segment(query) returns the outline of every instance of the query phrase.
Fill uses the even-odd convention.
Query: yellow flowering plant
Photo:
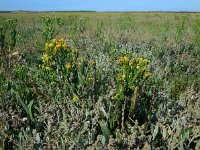
[[[43,54],[43,66],[45,67],[49,66],[48,67],[55,69],[54,70],[58,69],[61,70],[69,69],[69,65],[66,68],[66,64],[68,64],[72,63],[77,55],[77,53],[72,51],[72,48],[68,47],[66,43],[65,44],[64,39],[62,39],[56,40],[58,39],[54,39],[49,42],[50,43],[45,43],[44,50],[45,50]]]
[[[71,47],[62,39],[56,40],[58,39],[54,39],[49,42],[45,43],[42,58],[42,64],[40,68],[44,73],[44,79],[49,81],[51,86],[52,82],[55,87],[55,83],[56,78],[63,78],[61,79],[67,81],[69,95],[73,97],[72,95],[79,93],[80,90],[87,89],[86,92],[89,88],[94,87],[96,93],[96,91],[100,87],[96,85],[100,83],[100,81],[99,83],[101,76],[99,69],[98,71],[96,67],[96,62],[87,55],[75,47]]]
[[[117,60],[119,64],[118,75],[117,75],[118,77],[116,81],[117,85],[122,86],[122,85],[126,87],[128,91],[128,89],[130,89],[135,90],[133,89],[137,86],[140,86],[141,83],[149,77],[152,75],[150,74],[149,74],[147,69],[148,67],[149,60],[148,60],[144,58],[134,58],[130,59],[126,56],[122,57],[121,57]]]
[[[124,117],[121,111],[124,104],[124,109],[127,109],[129,119],[130,118],[132,118],[135,113],[136,108],[138,101],[138,93],[141,88],[145,83],[145,82],[151,75],[148,70],[148,66],[149,60],[148,60],[144,58],[130,58],[129,56],[125,55],[123,57],[119,57],[117,60],[118,68],[116,73],[115,76],[116,95],[113,97],[115,101],[115,107],[109,118],[109,124],[111,129],[115,128],[117,126],[121,126],[121,123],[118,121],[120,120]]]

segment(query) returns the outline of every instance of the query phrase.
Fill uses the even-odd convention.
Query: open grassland
[[[11,149],[120,149],[200,149],[200,31],[200,13],[156,13],[106,12],[102,13],[94,12],[75,12],[25,13],[19,12],[17,13],[0,13],[0,144],[0,148]]]

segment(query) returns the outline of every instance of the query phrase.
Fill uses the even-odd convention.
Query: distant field
[[[57,12],[41,13],[18,12],[14,13],[0,13],[0,149],[96,149],[200,149],[200,128],[199,124],[200,118],[199,110],[200,104],[200,13],[119,12]]]
[[[152,13],[134,13],[126,12],[128,13],[118,12],[114,13],[106,12],[83,12],[85,13],[75,12],[64,13],[56,12],[52,12],[48,13],[0,13],[0,17],[17,19],[20,26],[21,25],[33,25],[33,24],[37,27],[41,28],[41,17],[44,16],[60,17],[66,20],[66,25],[68,19],[72,16],[76,17],[75,23],[83,23],[86,29],[95,28],[99,22],[102,22],[104,28],[107,28],[103,31],[108,32],[106,31],[112,32],[116,32],[117,35],[119,31],[116,30],[120,29],[120,32],[124,32],[128,31],[128,34],[139,34],[139,38],[143,39],[144,38],[150,38],[153,36],[162,36],[164,30],[169,30],[168,34],[172,34],[175,32],[177,24],[178,24],[182,16],[187,16],[188,18],[186,25],[188,28],[188,30],[191,30],[193,24],[194,20],[200,17],[200,13]],[[186,38],[190,38],[190,36],[194,33],[191,31]],[[123,28],[127,28],[126,30],[122,30]],[[129,30],[133,28],[135,30]]]

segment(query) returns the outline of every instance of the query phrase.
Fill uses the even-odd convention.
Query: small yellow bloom
[[[124,80],[126,76],[123,74],[124,75],[119,75],[118,78],[119,81],[123,81]]]
[[[121,56],[118,60],[119,64],[120,63],[124,62],[124,58],[122,57]]]
[[[58,50],[58,48],[56,46],[54,49],[54,54],[56,54]]]
[[[55,43],[56,43],[56,39],[52,39],[52,42]]]
[[[61,47],[61,43],[60,42],[56,44],[56,47],[59,48]]]
[[[49,60],[49,58],[48,54],[44,54],[43,57],[44,60],[47,61]]]
[[[71,64],[69,63],[68,63],[65,65],[66,69],[70,69],[71,68]]]
[[[49,48],[48,46],[45,46],[44,49],[45,50],[47,51]]]
[[[79,100],[78,95],[77,97],[74,93],[73,97],[73,101],[76,102]]]
[[[147,70],[147,67],[144,66],[141,70],[143,71]]]
[[[129,61],[129,58],[126,56],[124,56],[124,61],[127,62]]]
[[[64,42],[64,39],[62,38],[58,41],[60,42]]]
[[[54,46],[53,43],[51,43],[48,45],[50,49],[51,48]]]
[[[45,68],[46,71],[50,71],[51,68],[48,66],[46,67]]]
[[[138,58],[139,61],[143,61],[143,58]]]
[[[90,81],[93,81],[95,79],[93,78],[89,78],[91,77],[87,78],[89,82]]]
[[[113,98],[115,99],[119,98],[120,94],[117,93]]]
[[[146,78],[150,77],[151,76],[153,75],[149,73],[145,73],[144,76]]]
[[[148,62],[148,60],[147,59],[143,59],[143,61],[146,65]]]
[[[123,73],[122,78],[125,79],[125,75]]]
[[[136,68],[139,69],[141,67],[137,64]]]
[[[49,49],[49,46],[48,45],[50,44],[46,43],[45,42],[45,46],[44,49],[47,50]]]

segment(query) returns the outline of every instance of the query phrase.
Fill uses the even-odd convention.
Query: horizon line
[[[108,11],[104,11],[88,10],[26,10],[21,9],[17,10],[0,10],[0,12],[166,12],[171,13],[169,12],[174,13],[200,13],[200,11],[180,11],[172,10],[174,11],[170,10],[158,10],[160,11],[156,10],[155,11],[153,10],[149,10],[133,11],[116,11],[118,10],[114,11],[116,10],[112,11],[114,10]]]

